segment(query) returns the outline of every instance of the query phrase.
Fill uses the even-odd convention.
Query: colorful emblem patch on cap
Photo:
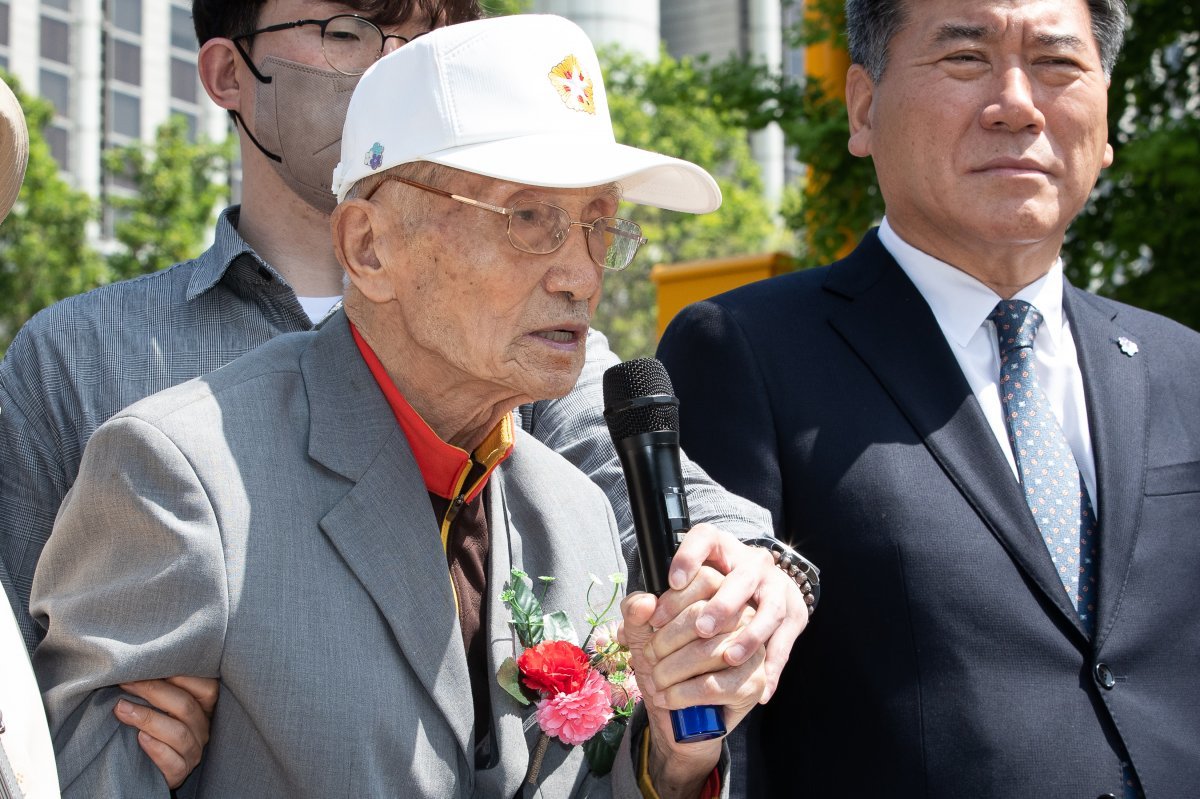
[[[367,152],[364,158],[364,164],[373,170],[377,170],[382,163],[384,149],[381,143],[375,142]]]
[[[596,113],[592,79],[584,73],[576,56],[569,55],[552,69],[549,74],[550,81],[558,92],[561,99],[568,108],[594,115]]]

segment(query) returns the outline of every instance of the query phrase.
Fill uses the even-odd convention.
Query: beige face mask
[[[361,76],[352,76],[268,55],[262,62],[262,70],[270,79],[258,82],[255,100],[255,132],[251,132],[243,125],[254,144],[265,154],[289,188],[312,207],[326,214],[331,213],[338,201],[331,189],[333,172],[340,160],[340,146],[343,127],[351,95]]]

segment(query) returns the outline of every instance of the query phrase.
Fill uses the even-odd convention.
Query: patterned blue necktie
[[[1071,448],[1038,382],[1033,354],[1033,340],[1043,320],[1041,313],[1029,303],[1018,300],[1000,301],[988,319],[995,323],[1000,355],[999,391],[1010,443],[1026,498],[1061,580],[1089,635],[1094,631],[1096,602],[1097,520]]]

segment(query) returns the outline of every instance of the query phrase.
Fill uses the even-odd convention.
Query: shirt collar
[[[214,233],[214,240],[211,246],[193,261],[194,268],[187,288],[187,299],[190,301],[210,290],[221,281],[234,262],[244,255],[253,258],[259,267],[269,270],[278,280],[284,280],[272,267],[259,257],[237,231],[237,226],[240,214],[240,204],[226,208],[220,215]]]
[[[946,335],[960,347],[965,347],[990,315],[1001,298],[987,286],[967,273],[908,244],[891,228],[885,216],[880,226],[879,238],[926,301]],[[1046,274],[1021,290],[1013,297],[1031,303],[1042,314],[1044,321],[1040,332],[1048,332],[1055,350],[1062,339],[1064,319],[1062,306],[1063,282],[1061,259],[1056,259]]]
[[[350,327],[356,345],[384,395],[409,443],[428,491],[446,499],[452,499],[463,494],[467,502],[473,501],[481,492],[494,469],[511,454],[514,442],[512,414],[506,414],[472,454],[440,439],[424,420],[403,396],[374,352],[351,322]],[[474,470],[478,476],[471,485],[464,485],[464,481],[471,475],[473,463],[482,468]]]

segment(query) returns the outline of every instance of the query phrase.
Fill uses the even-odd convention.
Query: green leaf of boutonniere
[[[605,727],[582,745],[589,767],[595,774],[602,776],[608,774],[611,770],[627,725],[627,719],[620,717],[615,717]]]
[[[544,640],[553,641],[566,641],[580,646],[578,637],[566,613],[561,610],[543,616]]]
[[[521,686],[518,666],[513,658],[509,657],[503,661],[498,671],[497,678],[499,685],[522,705],[527,707],[531,701],[525,696]]]
[[[519,570],[513,568],[510,579],[503,587],[501,598],[512,614],[511,623],[523,647],[530,648],[543,640],[543,613],[541,603],[533,591],[527,575]]]

